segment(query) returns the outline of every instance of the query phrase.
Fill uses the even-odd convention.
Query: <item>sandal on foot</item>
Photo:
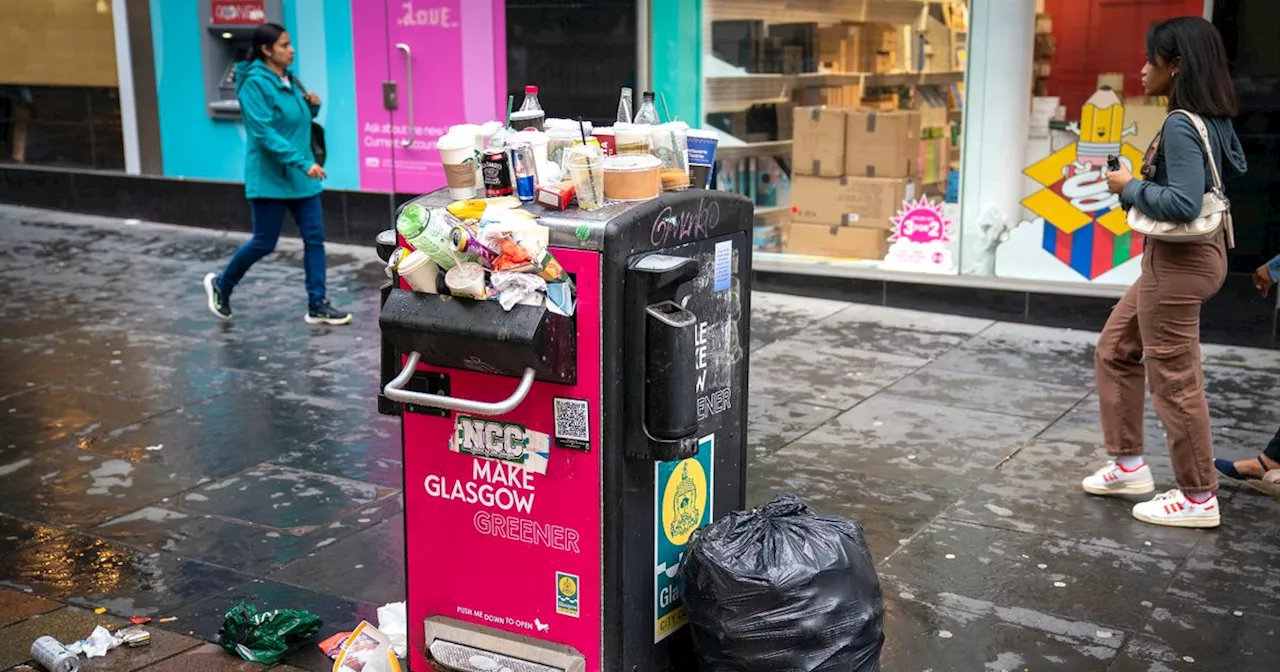
[[[1262,479],[1257,479],[1246,481],[1246,485],[1260,492],[1271,496],[1280,502],[1280,469],[1276,470],[1269,470]]]

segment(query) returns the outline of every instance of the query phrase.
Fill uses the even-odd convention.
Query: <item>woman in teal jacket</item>
[[[250,266],[274,250],[282,229],[286,210],[292,215],[304,242],[304,265],[308,298],[307,324],[349,324],[352,316],[334,308],[327,299],[325,281],[324,225],[320,197],[325,171],[316,163],[311,147],[311,122],[320,109],[320,99],[313,93],[306,93],[287,69],[294,62],[294,49],[287,31],[275,23],[259,25],[253,36],[252,58],[236,65],[235,81],[246,138],[245,189],[251,208],[253,237],[240,247],[220,275],[210,273],[203,279],[210,310],[223,321],[233,318],[229,297]]]

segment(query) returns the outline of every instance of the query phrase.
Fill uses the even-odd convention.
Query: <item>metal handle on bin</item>
[[[420,353],[415,351],[408,354],[403,370],[384,387],[385,397],[396,402],[433,407],[488,416],[502,415],[511,412],[526,398],[532,387],[535,375],[534,369],[526,368],[519,384],[516,389],[507,399],[496,402],[485,402],[406,390],[404,388],[415,373],[420,361]]]
[[[412,79],[412,58],[411,49],[409,45],[405,43],[397,43],[396,48],[404,53],[405,61],[406,95],[408,102],[408,122],[407,137],[400,141],[401,146],[407,148],[413,144],[415,138],[414,121],[414,104]]]

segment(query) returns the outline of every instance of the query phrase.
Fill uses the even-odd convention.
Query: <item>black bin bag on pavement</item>
[[[690,542],[680,566],[693,640],[703,672],[877,672],[883,640],[883,599],[880,583],[860,525],[850,520],[816,514],[795,495],[783,494],[757,510],[736,512],[698,531]]]

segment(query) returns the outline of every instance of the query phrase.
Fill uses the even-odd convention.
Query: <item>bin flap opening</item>
[[[382,308],[379,323],[385,338],[399,353],[419,352],[423,364],[521,378],[526,369],[533,369],[537,380],[568,384],[576,383],[576,343],[574,318],[557,315],[540,306],[515,305],[509,312],[495,301],[481,301],[393,289]]]
[[[566,646],[466,623],[445,617],[434,617],[425,620],[428,659],[436,666],[454,672],[494,672],[505,668],[515,672],[585,672],[585,658],[575,650]]]

